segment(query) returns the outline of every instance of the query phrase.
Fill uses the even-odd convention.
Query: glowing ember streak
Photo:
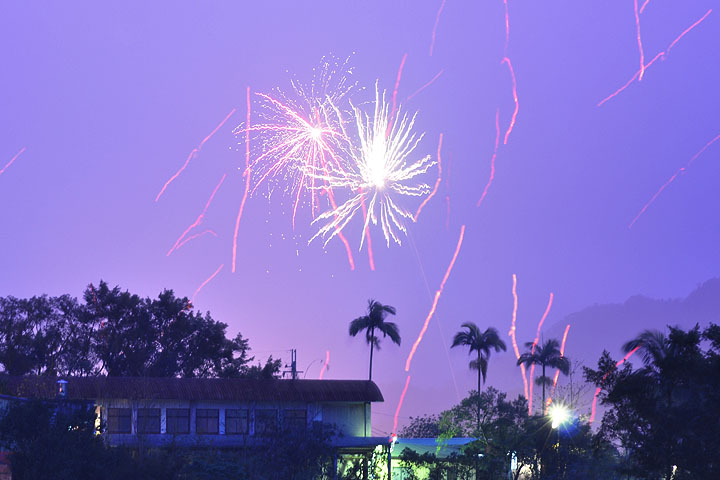
[[[203,236],[208,233],[216,237],[218,236],[217,233],[212,230],[206,230],[200,233],[196,234],[195,234],[189,237],[184,240],[177,246],[176,250],[178,249],[190,241]]]
[[[514,301],[513,305],[512,322],[510,331],[508,333],[511,338],[514,351],[518,360],[520,358],[520,354],[516,339],[516,325],[518,304],[517,287],[517,275],[513,273],[513,283],[512,292]],[[528,383],[524,364],[521,364],[520,366],[524,384],[525,397],[528,398]]]
[[[434,46],[436,37],[436,32],[440,18],[442,12],[446,2],[446,0],[442,0],[441,4],[437,12],[434,25],[432,31],[431,41],[429,53],[429,57],[433,55]]]
[[[337,230],[337,234],[339,238],[345,246],[346,252],[348,259],[349,265],[351,270],[355,270],[354,259],[352,254],[352,250],[348,241],[341,231]],[[368,248],[370,267],[374,272],[374,262],[372,252],[372,248],[371,239],[368,231],[367,241],[368,239]],[[337,209],[337,205],[334,199],[333,193],[331,189],[328,189],[327,192],[333,209]]]
[[[591,416],[589,420],[589,424],[593,422],[596,414],[596,408],[597,400],[598,396],[602,389],[601,387],[598,387],[595,392],[592,404]],[[621,360],[616,363],[615,368],[619,367],[633,355],[642,345],[638,345],[637,347],[627,353]],[[608,372],[603,376],[602,380],[606,379],[610,372]]]
[[[560,371],[557,369],[554,376],[553,380],[553,384],[550,396],[547,400],[545,412],[547,414],[549,406],[552,402],[552,399],[554,395]],[[564,356],[564,352],[567,336],[570,328],[570,324],[568,324],[564,332],[561,344],[560,350],[561,356]]]
[[[639,77],[640,71],[637,71],[632,78],[617,90],[613,93],[598,103],[598,107],[602,106],[605,103],[616,96],[627,88]],[[653,63],[663,55],[663,51],[654,57],[645,67],[645,69],[649,68]]]
[[[394,417],[393,430],[392,432],[395,436],[397,431],[398,418],[400,411],[402,405],[409,385],[410,379],[410,375],[408,375],[406,381],[404,388],[399,399],[399,400]]]
[[[663,58],[667,56],[674,45],[686,34],[693,29],[707,17],[712,11],[710,8],[706,14],[698,20],[679,35],[670,45],[663,54]]]
[[[641,81],[644,75],[645,68],[644,55],[641,37],[640,27],[640,23],[638,9],[638,5],[637,0],[634,0],[634,11],[636,24],[637,34],[637,39],[640,56],[640,71],[638,81]]]
[[[665,59],[669,53],[670,49],[684,36],[702,22],[712,12],[711,8],[706,14],[694,23],[679,35],[669,46],[666,50],[657,54],[649,63],[645,65],[643,70],[647,70],[653,63],[660,58]],[[597,106],[599,107],[616,96],[630,86],[640,75],[641,71],[639,69],[631,79],[613,93],[599,102]]]
[[[412,162],[408,160],[425,134],[413,134],[415,118],[397,111],[395,123],[387,136],[389,125],[389,106],[377,88],[373,120],[357,108],[353,107],[360,147],[352,152],[354,160],[344,170],[328,163],[326,172],[311,171],[310,175],[324,182],[327,188],[346,188],[353,192],[352,196],[337,208],[323,213],[312,222],[324,222],[310,242],[319,237],[325,238],[325,245],[350,221],[361,208],[363,202],[367,201],[367,213],[361,235],[360,249],[364,243],[364,232],[371,221],[375,225],[379,222],[388,246],[391,239],[398,244],[402,243],[399,237],[400,232],[407,234],[403,219],[414,220],[413,214],[397,203],[400,197],[418,197],[429,193],[430,187],[425,183],[409,184],[416,177],[422,175],[435,163],[429,155]]]
[[[518,97],[517,92],[517,84],[515,74],[510,59],[506,56],[502,61],[502,63],[507,63],[511,76],[513,87],[513,97],[515,105],[515,109],[513,114],[509,125],[504,138],[504,144],[507,144],[508,138],[515,124],[516,119],[519,109]]]
[[[14,163],[14,162],[26,149],[26,147],[22,147],[20,151],[14,156],[11,159],[0,171],[0,175],[2,175],[10,165]]]
[[[495,162],[497,154],[499,143],[500,132],[499,127],[499,107],[496,111],[496,119],[495,123],[496,129],[496,134],[494,150],[493,154],[491,158],[491,170],[489,179],[484,189],[480,198],[477,203],[478,208],[487,194],[491,184],[492,184],[495,174]]]
[[[422,91],[428,87],[433,83],[441,76],[444,71],[442,68],[432,79],[422,86],[417,90],[406,98],[406,102],[410,101],[411,99],[417,95]]]
[[[505,16],[505,31],[506,35],[505,38],[504,51],[506,57],[507,55],[507,51],[509,43],[509,18],[508,5],[507,0],[503,0],[504,4]]]
[[[0,175],[2,175],[9,166],[14,163],[14,162],[26,149],[26,147],[22,147],[20,151],[14,156],[11,159],[0,171]]]
[[[169,256],[173,251],[177,249],[189,231],[198,226],[202,221],[215,195],[227,176],[224,173],[221,179],[214,189],[205,206],[202,212],[197,218],[182,234],[177,240],[171,249],[167,252],[166,256]]]
[[[364,198],[361,204],[363,216],[363,221],[365,225],[365,239],[367,240],[368,248],[368,256],[369,264],[371,271],[375,270],[373,249],[372,248],[372,242],[370,233],[369,228],[366,224],[367,218],[367,212],[365,203]],[[335,205],[332,207],[337,208]]]
[[[12,158],[10,160],[0,171],[0,175],[2,175],[9,166],[12,165],[15,160],[25,151],[26,147],[22,147],[19,152],[15,154],[16,155]]]
[[[230,113],[220,122],[210,134],[206,136],[198,146],[191,151],[182,167],[166,182],[156,197],[154,202],[157,202],[164,192],[169,185],[171,183],[181,174],[188,165],[191,159],[197,156],[197,155],[205,143],[220,129],[235,112],[237,110],[232,109]]]
[[[430,310],[426,318],[422,328],[416,340],[413,345],[406,361],[405,371],[409,371],[412,359],[428,327],[430,319],[433,317],[439,300],[459,253],[463,241],[465,230],[465,225],[462,225],[458,242],[453,256],[440,285],[440,288],[435,293],[434,299]]]
[[[536,336],[531,349],[531,353],[534,354],[538,341],[539,343],[541,329],[544,322],[551,308],[553,300],[553,294],[551,291],[548,304],[544,313],[538,325],[537,330]],[[535,364],[532,364],[530,369],[529,382],[529,415],[533,414],[532,413],[533,384]]]
[[[440,133],[437,154],[438,176],[434,187],[432,191],[423,201],[418,208],[413,221],[417,222],[420,213],[423,208],[436,193],[442,180],[441,175],[442,175],[441,152],[443,136],[444,134]]]
[[[397,96],[401,79],[402,73],[406,59],[407,59],[407,53],[405,53],[401,61],[398,71],[394,88],[392,96],[392,109],[389,117],[389,121],[386,132],[386,136],[389,136],[391,131],[397,110]]]
[[[322,381],[324,374],[328,368],[329,363],[330,359],[330,354],[329,350],[326,350],[326,356],[325,361],[319,375],[318,379]]]
[[[642,208],[640,211],[629,224],[628,228],[632,228],[632,227],[640,217],[669,185],[681,174],[684,174],[686,171],[699,156],[711,145],[715,142],[720,139],[720,134],[715,137],[709,142],[698,152],[692,157],[684,167],[682,167],[669,178]]]
[[[237,241],[240,222],[249,191],[251,171],[250,168],[250,119],[251,113],[250,90],[249,85],[246,90],[246,101],[247,105],[246,124],[245,149],[245,170],[243,174],[245,178],[245,188],[244,192],[236,219],[233,239],[232,262],[232,267],[231,272],[234,273],[236,268],[237,248]]]
[[[641,7],[639,11],[640,14],[642,14],[645,8],[648,4],[651,1],[649,0],[645,0]]]
[[[191,299],[190,303],[193,304],[197,295],[203,288],[205,286],[221,271],[225,264],[221,264],[214,273],[203,282],[195,291]]]

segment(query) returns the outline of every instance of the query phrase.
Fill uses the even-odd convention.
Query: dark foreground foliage
[[[228,377],[271,378],[278,375],[282,362],[270,357],[264,365],[252,365],[249,342],[239,333],[233,338],[226,338],[227,325],[195,310],[186,297],[176,297],[172,290],[165,290],[155,299],[141,297],[101,281],[96,288],[92,283],[86,288],[81,301],[69,295],[54,297],[43,295],[30,298],[0,297],[0,371],[12,375],[84,376],[93,375],[165,377]]]
[[[95,413],[78,404],[32,401],[11,403],[0,419],[0,450],[7,449],[13,452],[10,458],[14,480],[81,480],[85,479],[112,480],[196,480],[248,479],[267,480],[310,480],[322,475],[330,476],[335,451],[328,444],[331,432],[326,430],[294,431],[278,431],[264,438],[262,444],[245,445],[231,450],[200,448],[139,448],[107,447],[102,437],[96,434]]]
[[[712,324],[702,332],[698,326],[688,331],[670,327],[668,333],[647,330],[625,345],[625,352],[636,351],[631,359],[640,364],[638,369],[628,362],[618,369],[615,362],[606,351],[599,361],[597,370],[586,369],[586,379],[602,389],[601,400],[608,408],[602,420],[601,433],[621,445],[625,453],[620,470],[633,478],[653,480],[720,479],[720,464],[717,454],[720,449],[720,326]]]

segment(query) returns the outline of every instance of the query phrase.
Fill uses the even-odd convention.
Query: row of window
[[[190,408],[167,408],[165,414],[165,433],[172,434],[190,434]],[[161,408],[137,408],[137,426],[136,433],[143,434],[159,434],[161,430]],[[220,409],[196,408],[195,413],[195,433],[200,434],[219,434]],[[230,435],[237,434],[241,435],[249,433],[250,416],[248,409],[225,409],[225,426],[224,433]],[[125,434],[131,433],[132,415],[132,408],[109,408],[107,418],[107,429],[108,433]],[[280,425],[278,419],[278,409],[254,409],[254,434],[260,435],[277,430]],[[307,421],[305,409],[284,409],[283,414],[283,428],[301,431],[305,429]]]

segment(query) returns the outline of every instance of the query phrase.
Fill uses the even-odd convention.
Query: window
[[[260,435],[276,431],[278,422],[276,409],[255,409],[255,434]]]
[[[219,434],[219,409],[202,409],[198,408],[196,411],[196,433],[201,434]]]
[[[132,412],[130,408],[108,408],[108,433],[131,433],[131,422]]]
[[[225,409],[225,434],[248,434],[248,409]]]
[[[306,410],[304,409],[285,409],[283,413],[283,425],[284,429],[296,431],[305,431],[307,423]]]
[[[168,408],[166,411],[166,432],[169,434],[189,434],[190,412],[188,408]]]
[[[137,432],[140,434],[160,434],[160,408],[138,408],[137,413],[138,417]]]

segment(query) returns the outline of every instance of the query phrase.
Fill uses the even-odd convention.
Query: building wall
[[[370,436],[371,427],[370,404],[356,403],[348,403],[344,404],[332,403],[324,403],[322,406],[322,422],[329,425],[335,425],[344,435],[357,437]]]
[[[112,445],[145,443],[149,445],[164,445],[173,443],[180,445],[204,445],[223,446],[240,445],[251,442],[257,437],[255,431],[255,409],[276,409],[279,414],[278,420],[282,422],[284,409],[305,409],[308,429],[315,421],[338,427],[337,432],[345,436],[363,436],[363,426],[365,422],[364,411],[367,419],[367,436],[370,431],[370,419],[369,404],[366,406],[361,403],[327,403],[277,402],[249,402],[251,403],[181,401],[177,400],[138,400],[105,399],[97,401],[103,422],[108,425],[108,408],[132,408],[131,434],[105,433]],[[190,434],[167,434],[166,414],[168,408],[188,408],[190,412]],[[249,431],[248,435],[236,434],[225,434],[225,413],[226,409],[247,409],[249,413]],[[160,408],[160,434],[137,434],[138,419],[137,412],[138,408]],[[196,434],[196,412],[197,408],[219,409],[219,434]]]

